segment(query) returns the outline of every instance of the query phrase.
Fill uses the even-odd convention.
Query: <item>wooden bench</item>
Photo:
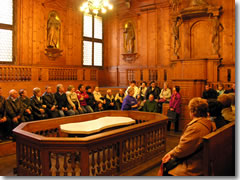
[[[204,159],[203,163],[204,171],[204,175],[207,176],[234,176],[235,174],[235,122],[232,122],[215,131],[203,137],[203,144],[204,150],[203,154]]]

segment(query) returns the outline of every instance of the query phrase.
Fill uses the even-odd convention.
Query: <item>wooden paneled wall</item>
[[[104,72],[100,74],[99,79],[100,86],[127,86],[130,80],[136,79],[138,83],[143,80],[148,82],[155,79],[161,88],[165,80],[172,86],[177,85],[181,87],[180,91],[183,98],[181,120],[180,127],[182,128],[189,120],[187,105],[191,98],[197,96],[201,96],[204,89],[204,84],[209,83],[215,86],[219,82],[226,84],[228,86],[235,81],[235,0],[228,1],[222,0],[206,0],[209,8],[204,15],[198,15],[194,14],[187,18],[182,17],[189,15],[181,12],[190,6],[190,0],[181,0],[177,11],[173,11],[172,6],[169,0],[132,0],[130,9],[128,9],[124,0],[120,0],[116,6],[114,11],[105,17],[104,32],[105,37],[104,60]],[[137,60],[130,62],[126,62],[123,58],[124,48],[123,44],[124,40],[124,23],[128,21],[133,22],[136,35],[136,46]],[[178,54],[178,58],[174,53],[173,19],[178,16],[184,18],[179,30],[179,38],[181,45]],[[214,20],[213,16],[219,16],[219,21],[223,27],[223,31],[219,31],[219,47],[220,45],[219,55],[215,53],[212,39],[214,32]]]

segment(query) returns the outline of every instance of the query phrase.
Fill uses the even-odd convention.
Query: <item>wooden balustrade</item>
[[[152,159],[162,155],[166,149],[166,129],[167,117],[157,113],[153,113],[126,111],[106,111],[104,112],[94,113],[75,116],[23,123],[13,130],[16,136],[17,158],[17,175],[24,175],[63,176],[74,176],[119,175],[139,166],[148,161],[153,161],[155,164],[159,162]],[[109,129],[103,131],[97,134],[87,136],[75,137],[67,137],[66,134],[62,133],[59,128],[61,124],[76,122],[82,122],[106,116],[119,116],[130,117],[136,120],[136,123],[132,125]]]
[[[93,81],[97,81],[98,79],[98,69],[77,68],[70,68],[54,67],[56,68],[49,67],[45,67],[25,66],[14,66],[10,65],[12,66],[1,66],[0,69],[0,81],[15,81],[19,82],[24,81],[60,81],[58,80],[65,81],[75,81],[80,80]],[[85,78],[89,76],[85,77],[85,73],[90,75],[89,78]]]

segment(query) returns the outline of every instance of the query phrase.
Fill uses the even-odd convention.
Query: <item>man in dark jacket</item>
[[[57,107],[59,111],[59,115],[62,117],[66,116],[70,116],[75,115],[75,111],[73,111],[72,107],[69,105],[66,94],[65,94],[63,85],[62,84],[58,84],[57,87],[57,91],[54,95],[57,103]]]
[[[47,119],[48,117],[48,116],[45,110],[46,109],[46,105],[42,103],[44,102],[43,101],[41,95],[41,89],[37,87],[33,89],[33,96],[29,99],[31,99],[31,104],[33,112],[34,120],[38,120]]]
[[[30,121],[34,120],[33,117],[31,103],[31,101],[29,97],[28,99],[27,92],[25,89],[21,89],[19,92],[20,97],[19,98],[19,99],[22,103],[24,110],[24,115],[23,113],[25,121]]]
[[[9,139],[10,135],[10,131],[11,127],[9,121],[7,121],[6,112],[6,106],[5,108],[6,101],[4,97],[2,95],[2,90],[0,86],[0,142],[1,142],[5,139]]]
[[[145,96],[146,100],[149,99],[149,95],[152,94],[153,95],[155,100],[158,100],[159,98],[159,97],[161,90],[158,86],[157,88],[155,81],[152,81],[150,84],[150,88],[149,86],[146,92],[146,95]]]
[[[92,92],[92,90],[91,86],[87,86],[86,89],[86,93],[87,93],[89,97],[90,98],[86,99],[87,105],[89,105],[94,111],[96,107],[96,101]]]
[[[115,110],[116,108],[115,103],[115,99],[113,95],[112,96],[112,92],[110,88],[109,90],[108,88],[107,93],[104,97],[105,102],[106,100],[105,108],[103,109],[108,110]]]
[[[148,112],[153,112],[157,113],[158,109],[158,104],[155,100],[154,102],[154,97],[151,93],[149,96],[149,100],[146,101],[143,108],[143,111]]]
[[[205,99],[209,100],[210,99],[217,99],[218,95],[217,91],[209,87],[211,86],[207,85],[209,84],[205,85],[205,89],[202,95],[202,98]]]
[[[16,90],[15,89],[11,89],[9,93],[9,96],[6,101],[6,113],[8,121],[11,123],[11,135],[12,133],[12,129],[13,129],[18,126],[21,122],[25,122],[24,115],[23,117],[24,109],[24,108],[21,101],[18,98],[18,94]]]
[[[46,108],[46,112],[50,118],[54,118],[59,117],[59,113],[57,107],[57,103],[53,93],[52,94],[52,89],[49,85],[48,87],[47,85],[46,90],[42,97],[43,101],[43,103],[47,106]]]

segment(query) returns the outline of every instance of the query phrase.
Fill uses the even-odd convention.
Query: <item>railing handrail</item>
[[[142,124],[136,124],[119,129],[115,129],[108,132],[101,132],[97,134],[91,135],[88,137],[48,137],[36,134],[23,129],[28,125],[30,124],[39,123],[37,122],[26,122],[21,124],[13,130],[14,134],[15,134],[22,137],[30,138],[31,140],[35,140],[42,144],[44,144],[48,142],[66,142],[70,143],[72,142],[76,143],[80,145],[81,144],[91,143],[91,142],[109,137],[113,137],[121,135],[122,132],[127,133],[133,131],[137,129],[142,129],[147,126],[151,126],[157,124],[155,123],[159,123],[159,119],[155,119],[144,123]],[[161,117],[165,118],[160,120],[163,122],[165,121],[163,120],[167,120],[167,117],[163,115],[156,113],[150,113],[155,115],[155,117]],[[62,118],[56,118],[54,119],[44,120],[45,123],[52,121],[56,121],[58,119],[64,119]],[[137,112],[145,114],[147,112]],[[104,111],[107,112],[115,112],[113,111]],[[79,116],[79,117],[85,115],[76,115]],[[69,116],[64,118],[69,119]],[[131,112],[133,111],[128,111]]]

